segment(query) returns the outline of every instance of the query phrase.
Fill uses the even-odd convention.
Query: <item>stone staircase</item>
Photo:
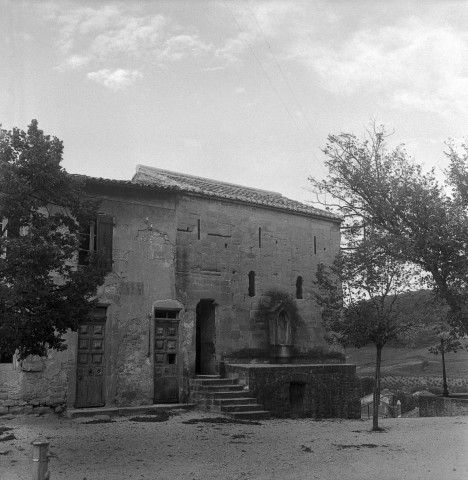
[[[201,409],[222,413],[237,419],[256,420],[270,418],[270,412],[264,410],[263,406],[256,403],[256,400],[251,395],[249,391],[244,389],[243,385],[238,385],[236,380],[223,378],[219,375],[197,375],[196,378],[190,380],[191,393],[189,402],[197,404]]]

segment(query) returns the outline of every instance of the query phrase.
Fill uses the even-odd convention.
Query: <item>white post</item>
[[[397,402],[397,409],[396,414],[397,418],[401,418],[401,402],[399,399]]]
[[[48,469],[48,451],[49,443],[43,437],[39,437],[32,442],[33,448],[33,473],[32,480],[49,480],[50,476],[50,473]]]

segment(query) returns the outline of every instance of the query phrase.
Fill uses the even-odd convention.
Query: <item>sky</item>
[[[444,142],[450,138],[461,142],[468,133],[468,2],[461,0],[384,0],[218,0],[41,1],[0,0],[0,122],[3,128],[26,128],[32,119],[38,119],[40,129],[64,141],[64,166],[68,172],[115,179],[131,179],[140,164],[278,192],[301,201],[314,200],[307,177],[323,178],[326,173],[323,151],[329,134],[348,132],[363,138],[367,126],[374,121],[391,131],[390,144],[405,143],[407,152],[427,169],[434,167],[440,174],[447,165]]]

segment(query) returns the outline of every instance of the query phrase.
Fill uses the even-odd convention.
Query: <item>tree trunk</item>
[[[441,355],[442,359],[443,375],[443,397],[449,397],[449,396],[446,373],[445,360],[445,350],[444,352],[445,347],[443,338],[441,338]]]
[[[380,376],[381,360],[381,356],[382,346],[376,345],[376,355],[375,376],[373,398],[373,426],[372,431],[379,431],[378,420],[379,409],[380,399]]]

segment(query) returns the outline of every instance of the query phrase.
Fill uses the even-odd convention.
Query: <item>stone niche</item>
[[[339,364],[311,364],[307,365],[287,364],[227,364],[226,369],[226,376],[238,380],[239,384],[246,386],[255,397],[274,417],[348,418],[346,419],[356,419],[361,417],[361,408],[359,396],[355,365]]]

